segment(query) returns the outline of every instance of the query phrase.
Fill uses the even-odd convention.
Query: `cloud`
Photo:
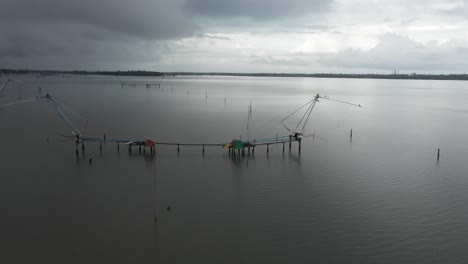
[[[458,71],[463,72],[468,66],[468,41],[464,40],[452,40],[438,45],[436,40],[425,43],[421,43],[414,41],[409,38],[395,34],[387,33],[380,37],[380,43],[372,49],[365,51],[353,49],[347,49],[341,52],[324,54],[321,55],[319,61],[323,65],[329,67],[365,69],[380,69],[389,70],[396,69],[412,71]]]
[[[160,0],[156,1],[144,0],[135,1],[113,0],[81,0],[77,1],[65,0],[2,0],[0,4],[0,37],[0,66],[5,67],[68,69],[78,69],[90,67],[89,69],[118,69],[130,67],[135,63],[141,63],[159,59],[160,47],[164,41],[181,38],[193,35],[198,29],[192,18],[181,10],[182,0]]]
[[[184,3],[180,0],[158,0],[154,1],[146,0],[129,1],[121,0],[43,0],[39,1],[31,0],[2,0],[0,3],[0,20],[10,22],[12,27],[16,22],[28,22],[32,24],[39,22],[49,22],[71,24],[82,24],[91,25],[108,31],[146,39],[161,39],[176,38],[189,35],[195,30],[194,22],[179,7]],[[45,27],[43,31],[48,31]]]
[[[127,69],[206,71],[238,71],[329,72],[370,70],[406,69],[440,71],[461,71],[467,67],[466,58],[467,39],[458,40],[467,30],[467,0],[417,0],[413,1],[393,0],[372,1],[366,0],[349,1],[291,0],[286,2],[278,0],[116,0],[1,0],[0,8],[0,66],[13,68],[110,70]]]
[[[188,0],[184,7],[190,13],[207,17],[216,18],[248,18],[254,20],[268,20],[289,18],[308,14],[321,13],[330,9],[332,1],[320,0],[291,0],[287,1],[279,0],[255,0],[257,1],[248,0]]]
[[[158,61],[168,50],[160,48],[174,45],[177,41],[195,36],[206,38],[226,38],[219,34],[212,34],[206,31],[212,25],[229,25],[234,17],[269,19],[324,11],[329,5],[329,1],[317,1],[293,0],[287,4],[278,0],[245,1],[167,0],[138,0],[134,1],[118,0],[2,0],[0,4],[0,37],[0,63],[1,67],[53,68],[74,69],[88,67],[92,69],[114,69],[127,68],[135,64],[141,64]],[[210,24],[199,23],[202,19],[216,17]],[[252,23],[245,23],[246,28]]]
[[[442,14],[451,16],[452,15],[462,16],[463,17],[468,18],[468,1],[464,0],[447,0],[443,2],[437,2],[433,1],[433,2],[429,4],[430,8],[436,12]]]

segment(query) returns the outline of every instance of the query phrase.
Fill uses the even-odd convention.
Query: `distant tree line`
[[[121,76],[162,76],[166,75],[165,73],[152,71],[144,71],[140,70],[134,71],[85,71],[81,70],[69,71],[44,70],[38,70],[16,69],[0,69],[0,73],[11,74],[26,74],[30,73],[35,74],[49,75],[58,74],[65,74],[88,75],[98,75]]]
[[[127,76],[197,76],[203,75],[212,76],[238,76],[261,77],[298,77],[321,78],[346,78],[369,79],[402,79],[425,80],[468,80],[468,74],[419,74],[415,73],[407,74],[363,74],[341,73],[311,73],[307,74],[297,73],[239,73],[217,72],[166,72],[144,71],[139,70],[135,71],[82,71],[78,70],[72,71],[37,70],[18,69],[0,69],[0,73],[9,74],[27,74],[29,73],[45,75],[62,74],[91,75]]]
[[[418,74],[414,73],[408,74],[363,74],[341,73],[311,73],[307,74],[295,73],[223,73],[211,72],[207,73],[185,72],[176,72],[175,75],[190,75],[194,76],[197,75],[220,76],[239,76],[262,77],[298,77],[321,78],[335,78],[370,79],[403,79],[426,80],[468,80],[468,74]]]

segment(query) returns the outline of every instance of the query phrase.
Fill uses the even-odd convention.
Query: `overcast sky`
[[[340,0],[330,1],[308,0],[55,0],[0,0],[0,68],[115,70],[125,70],[243,72],[298,72],[302,73],[325,72],[374,72],[391,73],[395,68],[402,72],[445,73],[468,73],[468,0]]]

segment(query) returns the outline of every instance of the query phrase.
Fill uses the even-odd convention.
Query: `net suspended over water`
[[[71,131],[72,137],[75,138],[76,143],[93,142],[108,142],[123,143],[130,146],[137,145],[139,146],[152,147],[156,145],[199,146],[220,146],[226,149],[243,149],[247,147],[254,147],[258,145],[266,145],[284,143],[294,141],[300,141],[304,133],[315,105],[319,102],[319,99],[324,99],[360,107],[362,105],[355,104],[333,99],[327,97],[323,97],[318,94],[316,96],[284,118],[280,123],[292,134],[273,137],[263,138],[257,138],[246,140],[233,139],[230,143],[196,143],[192,142],[188,143],[180,142],[167,142],[154,140],[150,138],[142,139],[123,139],[115,138],[97,137],[88,137],[83,135],[85,129],[88,121],[67,107],[59,103],[57,99],[48,93],[44,97],[38,96],[34,99],[25,100],[8,104],[10,105],[33,101],[39,99],[45,99],[51,102],[58,113],[60,117]],[[67,115],[65,110],[75,115],[81,119],[85,120],[85,125],[83,129],[79,129],[72,123]],[[299,121],[294,127],[286,125],[286,121],[302,109],[307,109]]]

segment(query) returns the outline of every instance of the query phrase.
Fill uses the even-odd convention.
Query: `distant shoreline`
[[[150,77],[175,76],[232,76],[255,77],[294,77],[317,78],[335,78],[358,79],[380,79],[413,80],[457,80],[468,81],[468,74],[418,74],[414,73],[410,74],[369,74],[335,73],[311,73],[307,74],[295,73],[237,73],[215,72],[167,72],[145,71],[67,71],[45,70],[29,70],[7,69],[0,69],[0,74],[36,74],[44,76],[58,74],[87,75],[127,76]]]

